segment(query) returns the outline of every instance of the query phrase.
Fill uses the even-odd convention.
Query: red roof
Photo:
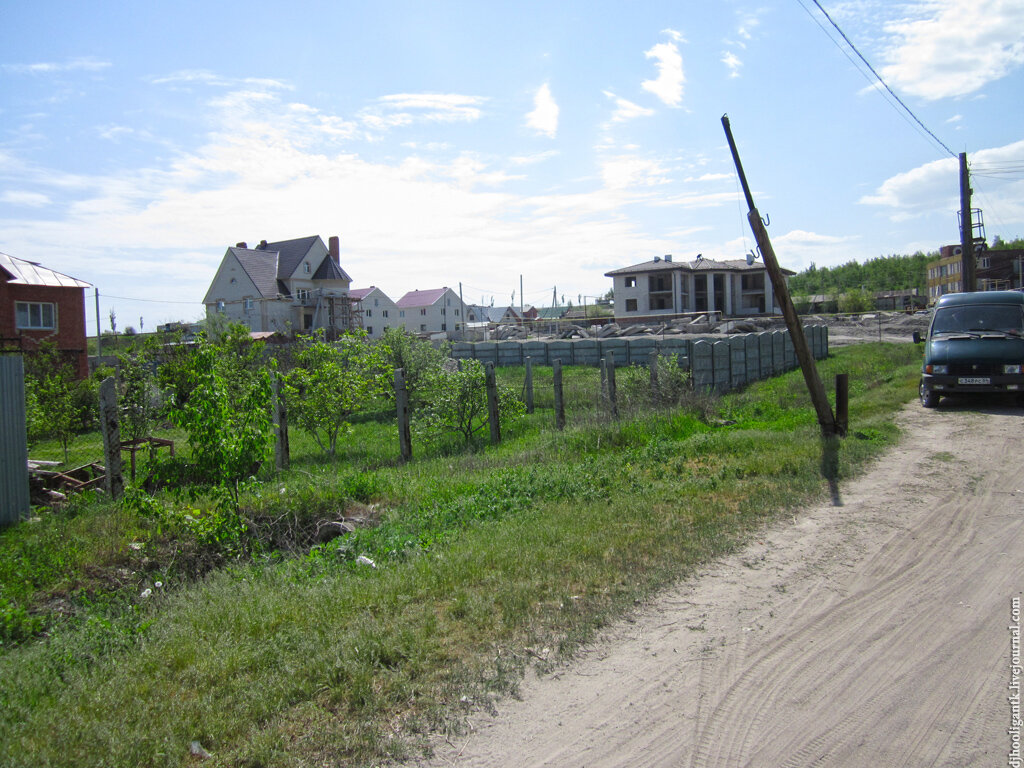
[[[449,289],[445,287],[437,289],[411,291],[407,293],[400,299],[396,302],[396,306],[400,308],[419,307],[428,306],[433,304],[439,300]]]

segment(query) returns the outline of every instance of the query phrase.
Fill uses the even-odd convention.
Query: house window
[[[374,305],[375,307],[379,305],[379,299],[374,298]]]
[[[372,335],[373,333],[373,327],[371,326],[367,326],[365,330],[368,335]]]
[[[443,308],[441,310],[441,315],[444,316],[446,315],[446,310],[447,309]]]
[[[296,289],[295,294],[296,300],[300,301],[304,301],[308,300],[309,296],[309,290],[305,289]]]
[[[425,324],[421,324],[420,326],[420,330],[421,332],[425,332],[426,330],[426,326]]]
[[[446,324],[444,323],[442,323],[441,327],[441,331],[446,331]]]
[[[460,312],[460,310],[456,308],[454,312],[455,316],[459,316]]]
[[[636,283],[637,279],[636,276],[626,276],[625,279],[625,287],[627,288],[636,287]]]
[[[425,308],[420,310],[420,314],[421,316],[425,316],[427,314],[427,310]]]
[[[372,317],[372,311],[371,309],[367,309],[365,312],[365,316],[368,317]]]
[[[243,301],[244,312],[251,312],[254,306],[254,302],[252,298],[245,298]]]
[[[388,310],[384,309],[386,310],[382,310],[382,316],[386,318],[390,315],[389,314]]]
[[[16,312],[17,328],[22,329],[40,329],[51,330],[56,328],[56,305],[52,303],[40,303],[16,302]]]
[[[225,313],[225,301],[219,300],[216,304],[216,311],[219,313]]]
[[[400,314],[399,316],[400,318],[404,318],[405,316],[405,312],[404,310],[400,310]]]
[[[977,264],[978,268],[982,269],[986,269],[990,268],[990,257],[978,257]]]
[[[625,310],[628,312],[637,312],[637,299],[626,299],[625,306]]]
[[[309,262],[305,262],[304,265],[304,273],[308,274],[311,273],[311,266]]]

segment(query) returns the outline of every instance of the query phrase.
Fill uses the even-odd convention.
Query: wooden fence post
[[[273,414],[275,429],[275,468],[280,471],[287,469],[290,465],[290,450],[287,415],[286,398],[282,380],[275,376],[272,390],[273,398]]]
[[[487,395],[488,411],[488,419],[489,423],[491,444],[496,445],[501,442],[497,387],[494,363],[489,361],[485,365],[485,379]]]
[[[525,398],[526,412],[531,415],[534,411],[533,370],[532,357],[527,356],[525,360]]]
[[[563,392],[562,364],[560,359],[555,359],[552,363],[556,428],[560,430],[564,429],[566,421],[565,414]]]
[[[115,379],[109,376],[101,383],[99,392],[101,428],[104,448],[106,489],[112,499],[117,501],[123,494],[124,488],[120,444],[118,403]]]
[[[406,385],[403,368],[397,368],[394,372],[394,381],[396,402],[397,422],[398,426],[401,461],[408,462],[412,456],[409,398],[408,390]]]
[[[845,437],[847,433],[849,419],[848,415],[849,395],[849,375],[845,373],[836,374],[836,410],[835,419],[836,433],[841,437]]]
[[[611,415],[614,419],[618,417],[617,396],[614,357],[614,353],[609,351],[604,361],[606,388],[606,394]]]

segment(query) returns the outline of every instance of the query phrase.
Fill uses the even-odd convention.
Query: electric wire
[[[892,89],[862,54],[849,38],[817,0],[811,0],[818,9],[839,34],[850,48],[869,70],[877,81],[922,130],[953,158],[958,157],[936,134],[929,129]]]

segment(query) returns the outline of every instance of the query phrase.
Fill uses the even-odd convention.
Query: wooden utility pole
[[[960,193],[961,203],[960,218],[961,240],[961,259],[962,291],[967,292],[972,292],[976,290],[976,260],[974,252],[973,233],[973,221],[971,205],[971,190],[966,153],[960,153],[959,157],[960,175]]]
[[[837,434],[835,418],[789,292],[785,277],[779,265],[761,217],[754,203],[742,166],[732,133],[728,117],[724,114],[721,119],[748,206],[748,221],[768,272],[776,298],[780,306],[817,415],[822,435],[828,438]]]

